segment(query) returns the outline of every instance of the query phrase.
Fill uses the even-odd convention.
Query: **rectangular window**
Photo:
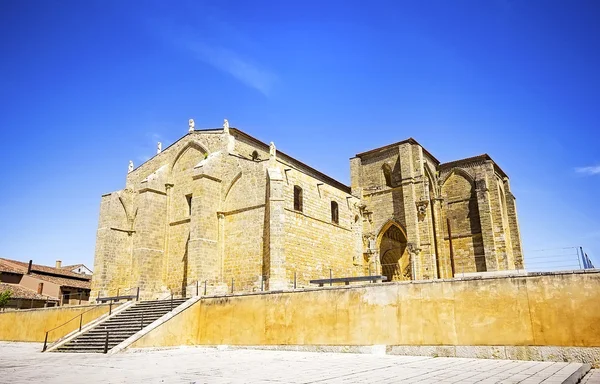
[[[303,210],[303,205],[302,188],[296,185],[295,187],[294,185],[294,210],[302,212]]]
[[[186,199],[188,206],[188,215],[191,216],[192,214],[192,194],[188,194],[190,195],[186,195]]]
[[[331,201],[331,221],[336,224],[339,224],[339,213],[338,206],[337,202],[333,201]]]

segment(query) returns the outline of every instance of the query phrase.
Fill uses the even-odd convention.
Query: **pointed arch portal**
[[[410,259],[407,248],[407,239],[404,231],[395,221],[391,221],[383,226],[378,236],[378,245],[381,268],[381,274],[387,277],[387,281],[411,280],[412,274]]]

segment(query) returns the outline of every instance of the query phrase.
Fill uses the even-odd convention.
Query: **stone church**
[[[223,128],[196,130],[191,119],[188,133],[164,150],[159,147],[155,156],[135,169],[131,161],[124,189],[102,195],[95,253],[92,295],[110,295],[139,287],[142,298],[169,292],[184,294],[199,282],[227,291],[232,281],[237,291],[277,290],[309,286],[309,279],[383,274],[389,281],[451,278],[463,273],[483,273],[524,268],[515,199],[511,191],[508,177],[487,154],[442,164],[413,138],[361,153],[350,159],[351,187],[342,183],[260,141],[224,122]]]

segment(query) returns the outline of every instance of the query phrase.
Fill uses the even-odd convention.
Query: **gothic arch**
[[[472,176],[467,172],[463,169],[459,168],[452,168],[449,173],[444,176],[440,181],[441,188],[440,189],[440,193],[444,186],[444,185],[448,180],[451,176],[455,174],[463,177],[470,183],[473,188],[475,187],[475,182],[473,176]]]
[[[229,193],[232,189],[234,185],[242,176],[242,172],[240,170],[235,177],[234,175],[234,177],[229,185],[226,190],[224,196],[224,200],[223,200],[226,204]]]
[[[409,280],[412,278],[412,271],[410,257],[407,248],[408,244],[405,232],[401,225],[394,220],[390,220],[382,226],[377,239],[377,245],[380,269],[380,273],[387,277],[386,281]]]
[[[430,197],[432,198],[439,197],[440,193],[440,188],[437,182],[435,173],[431,170],[428,164],[425,164],[424,169],[425,169],[425,173],[427,177],[429,180],[429,185],[431,189],[433,192],[433,196]]]
[[[384,234],[385,234],[390,227],[394,226],[398,227],[404,236],[405,240],[407,237],[406,231],[404,228],[398,221],[392,218],[393,219],[390,219],[382,225],[379,229],[378,234],[376,240],[376,246],[378,250],[380,245]]]
[[[130,201],[126,201],[122,193],[118,193],[117,196],[123,210],[126,219],[131,228],[133,228],[133,223],[137,214],[137,208],[134,209],[134,206],[133,201],[129,200]],[[130,192],[126,192],[124,193],[128,193]]]
[[[385,185],[389,187],[393,187],[392,172],[392,168],[386,163],[384,163],[381,168],[382,170]]]
[[[189,150],[193,148],[199,151],[205,155],[209,154],[209,152],[207,148],[200,143],[195,141],[190,141],[180,150],[170,167],[171,171],[173,170],[175,166],[183,155]]]

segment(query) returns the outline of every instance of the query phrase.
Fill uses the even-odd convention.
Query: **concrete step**
[[[84,350],[64,349],[59,349],[61,348],[57,349],[56,348],[55,352],[64,353],[104,353],[104,349]]]
[[[120,313],[114,316],[117,317],[126,316],[139,315],[147,313],[149,314],[152,313],[166,313],[171,311],[171,309],[169,308],[166,308],[162,309],[151,309],[131,310]]]
[[[156,314],[154,315],[142,316],[136,317],[122,318],[116,318],[105,322],[103,323],[110,324],[134,323],[140,323],[143,319],[145,324],[147,319],[151,319],[155,320],[165,315],[166,314]]]
[[[189,299],[171,299],[167,300],[158,300],[138,302],[129,308],[109,319],[97,325],[93,328],[62,346],[56,349],[57,352],[94,353],[103,353],[106,340],[106,334],[108,331],[108,348],[109,350],[128,338],[148,325],[166,314]]]
[[[56,350],[59,352],[84,352],[99,353],[103,353],[104,351],[104,345],[100,346],[95,346],[84,348],[80,347],[74,348],[64,348],[62,347]],[[114,347],[115,346],[108,346],[108,351]]]
[[[83,335],[75,339],[70,341],[71,342],[81,342],[99,340],[105,340],[106,338],[106,333],[103,334],[99,333],[101,334]],[[133,332],[129,332],[125,333],[125,332],[118,334],[109,333],[109,340],[127,337],[137,332]]]
[[[146,312],[138,312],[134,313],[120,314],[116,316],[109,319],[108,321],[110,321],[118,319],[133,319],[144,316],[144,317],[149,316],[157,316],[159,317],[164,315],[165,314],[171,312],[169,311],[148,311]]]

